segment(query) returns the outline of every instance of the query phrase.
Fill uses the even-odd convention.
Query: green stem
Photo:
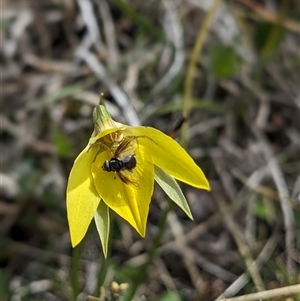
[[[196,71],[196,65],[200,58],[201,52],[206,38],[210,27],[212,23],[214,15],[217,10],[222,3],[223,0],[215,0],[211,7],[207,13],[204,19],[201,27],[198,32],[195,43],[193,48],[188,67],[184,85],[184,95],[182,111],[183,116],[188,117],[193,106],[193,100],[192,93],[193,83]],[[186,120],[188,121],[184,123],[182,127],[182,139],[181,137],[182,146],[187,149],[187,142],[188,144],[187,138],[185,134],[189,126],[189,119]]]
[[[71,283],[72,287],[73,295],[72,297],[74,301],[77,300],[77,297],[79,293],[78,277],[79,273],[80,265],[80,256],[82,252],[82,243],[77,246],[77,247],[73,249],[72,253],[71,262]]]
[[[97,284],[95,289],[94,294],[97,295],[99,294],[99,290],[104,283],[106,279],[107,273],[110,266],[111,261],[108,259],[104,259],[106,258],[102,257],[102,261],[100,269],[98,273],[98,275]]]

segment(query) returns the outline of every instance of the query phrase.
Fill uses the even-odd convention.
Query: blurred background
[[[85,147],[93,129],[91,110],[98,104],[100,93],[104,93],[108,109],[115,120],[128,124],[154,126],[182,143],[209,179],[213,191],[206,192],[182,185],[195,219],[191,221],[175,205],[169,216],[157,253],[135,300],[183,301],[188,300],[213,300],[299,284],[300,244],[300,163],[299,158],[300,126],[300,5],[298,0],[238,0],[234,1],[208,0],[165,0],[151,1],[131,0],[2,0],[1,5],[1,205],[0,300],[87,300],[88,295],[98,298],[101,284],[108,291],[112,281],[132,284],[137,270],[151,249],[166,198],[157,186],[151,205],[146,238],[142,238],[125,222],[116,217],[113,228],[110,259],[103,263],[99,241],[93,224],[83,243],[76,250],[71,248],[66,216],[65,191],[69,172],[77,155]],[[271,300],[299,300],[295,294],[288,297],[278,296]],[[175,129],[183,119],[182,128]]]

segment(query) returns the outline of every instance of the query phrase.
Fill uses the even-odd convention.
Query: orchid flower
[[[69,224],[71,241],[73,247],[80,243],[84,237],[93,218],[94,218],[102,245],[104,255],[107,256],[110,225],[110,209],[129,223],[141,236],[145,236],[148,213],[155,180],[172,200],[192,219],[192,215],[186,200],[176,180],[183,182],[200,189],[210,190],[209,184],[203,172],[185,150],[173,139],[155,128],[142,126],[135,127],[122,124],[113,120],[107,111],[101,96],[100,104],[93,110],[94,130],[88,144],[78,156],[75,161],[70,174],[67,187],[67,215]]]

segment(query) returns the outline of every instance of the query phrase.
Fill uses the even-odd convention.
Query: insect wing
[[[126,157],[135,153],[135,150],[136,138],[135,136],[131,136],[123,139],[119,146],[117,148],[114,155],[116,156],[114,157],[122,158]]]
[[[127,185],[134,187],[135,189],[139,189],[140,188],[137,176],[138,175],[134,174],[134,171],[130,172],[132,171],[124,170],[119,171],[121,172],[117,172],[117,174],[121,181]]]

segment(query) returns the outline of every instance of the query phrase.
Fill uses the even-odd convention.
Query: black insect
[[[128,185],[132,185],[138,188],[138,185],[137,181],[133,180],[134,175],[128,174],[128,171],[132,173],[137,164],[137,161],[134,154],[133,142],[136,140],[136,137],[132,136],[130,137],[124,138],[115,151],[112,158],[109,160],[105,160],[102,166],[102,170],[109,172],[116,172],[121,181]]]
[[[134,155],[129,155],[123,158],[114,157],[109,160],[106,160],[103,165],[102,167],[103,169],[104,170],[108,172],[119,172],[123,169],[125,169],[131,171],[136,165],[136,159]]]

